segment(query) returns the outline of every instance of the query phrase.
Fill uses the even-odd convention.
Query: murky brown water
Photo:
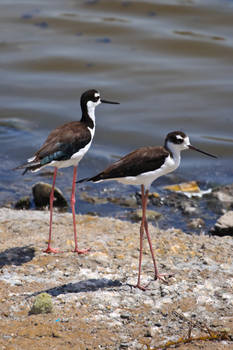
[[[233,1],[165,0],[156,1],[82,0],[36,0],[1,0],[0,5],[0,170],[1,187],[0,204],[27,192],[32,183],[38,181],[39,175],[29,175],[24,177],[9,170],[32,155],[44,140],[51,129],[65,122],[80,118],[79,98],[82,92],[90,88],[98,88],[103,97],[121,102],[120,106],[101,105],[97,110],[97,127],[95,140],[89,153],[80,165],[80,176],[92,174],[101,169],[116,156],[120,156],[139,146],[162,144],[164,137],[169,131],[180,129],[188,133],[193,144],[219,156],[217,161],[189,152],[183,153],[183,162],[177,173],[183,180],[191,177],[205,182],[226,183],[232,181],[233,81]],[[66,170],[60,181],[62,185],[70,186],[70,170]]]

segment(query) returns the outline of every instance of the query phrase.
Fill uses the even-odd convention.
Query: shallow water
[[[140,146],[162,144],[166,134],[173,130],[183,130],[189,135],[193,144],[219,156],[218,161],[193,152],[184,152],[181,166],[174,174],[159,180],[154,187],[183,180],[199,180],[204,188],[211,184],[223,184],[232,182],[233,110],[233,84],[232,80],[233,64],[233,1],[163,0],[158,1],[56,0],[51,2],[43,0],[34,1],[30,0],[7,1],[1,0],[0,5],[0,157],[0,205],[30,193],[30,186],[41,179],[40,174],[22,176],[11,169],[23,162],[35,152],[53,128],[67,121],[80,119],[79,97],[85,89],[94,88],[99,89],[103,98],[119,101],[120,105],[100,105],[96,111],[97,127],[94,142],[88,154],[79,165],[79,177],[94,174],[119,157]],[[65,169],[56,184],[69,196],[73,169]],[[84,213],[86,208],[81,205],[79,210]],[[124,187],[127,193],[133,189]]]

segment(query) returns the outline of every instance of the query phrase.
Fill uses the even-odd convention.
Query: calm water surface
[[[213,184],[232,183],[233,110],[233,1],[165,0],[155,1],[83,0],[16,0],[0,0],[0,194],[0,204],[14,201],[23,195],[28,195],[32,184],[43,179],[39,173],[23,176],[11,169],[24,161],[38,149],[52,129],[65,122],[80,119],[79,97],[84,90],[91,88],[99,89],[104,98],[119,101],[120,106],[102,105],[96,110],[97,126],[94,142],[88,154],[79,165],[79,177],[94,174],[118,157],[140,146],[162,144],[167,133],[176,129],[186,131],[194,145],[219,156],[218,161],[192,152],[183,152],[181,167],[175,173],[157,181],[158,187],[178,181],[199,180],[203,187]],[[61,170],[57,184],[69,198],[72,173],[72,169]],[[79,211],[85,212],[85,207],[80,206]],[[133,190],[126,186],[123,191]]]

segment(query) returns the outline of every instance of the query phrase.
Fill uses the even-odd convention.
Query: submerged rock
[[[35,205],[39,209],[44,207],[49,206],[50,194],[52,187],[51,185],[43,182],[40,182],[35,184],[32,188],[33,197]],[[56,207],[64,210],[68,208],[68,204],[61,191],[61,190],[55,187],[54,192],[54,207]]]
[[[37,295],[35,299],[32,307],[29,313],[30,314],[43,314],[52,312],[52,300],[51,296],[47,293],[42,293],[38,295]]]
[[[112,198],[108,198],[108,200],[112,203],[116,204],[120,206],[123,206],[132,208],[136,208],[138,207],[137,200],[135,196],[132,196],[128,197],[125,198],[123,197],[117,198],[119,197]]]
[[[108,203],[108,200],[105,198],[101,197],[93,196],[87,192],[86,191],[82,191],[81,193],[80,191],[80,197],[82,200],[92,204],[104,204]]]
[[[233,236],[233,211],[228,211],[228,212],[221,216],[217,221],[215,225],[211,230],[210,232],[214,235],[224,236],[225,235],[229,235]]]
[[[156,211],[152,210],[147,210],[146,213],[148,222],[149,221],[158,221],[162,216],[162,214]],[[129,215],[132,221],[133,221],[137,222],[142,220],[142,212],[141,208],[130,213]]]

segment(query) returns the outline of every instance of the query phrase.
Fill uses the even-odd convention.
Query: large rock
[[[223,236],[225,235],[229,235],[233,236],[233,211],[228,211],[228,212],[221,216],[217,221],[215,225],[211,230],[210,232],[215,235]]]
[[[218,200],[222,205],[224,208],[228,210],[233,209],[233,184],[229,184],[231,185],[222,186],[218,188],[213,191],[213,196],[218,199]]]
[[[33,197],[35,205],[38,209],[48,206],[49,206],[50,194],[52,187],[51,185],[43,182],[40,182],[35,184],[32,188]],[[54,207],[57,207],[63,210],[65,210],[68,208],[68,204],[62,193],[59,189],[55,187],[54,192]]]

